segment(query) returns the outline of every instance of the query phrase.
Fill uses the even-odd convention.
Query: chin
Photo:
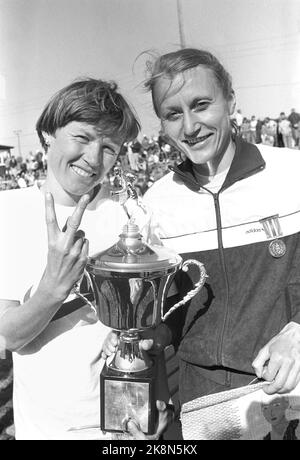
[[[73,190],[71,188],[68,190],[66,190],[69,195],[80,197],[84,195],[84,194],[88,194],[94,187],[87,187],[85,188]]]
[[[200,154],[195,153],[194,155],[189,155],[189,159],[190,159],[192,163],[196,164],[201,165],[205,164],[214,158],[214,155],[203,155],[203,153],[198,153]]]

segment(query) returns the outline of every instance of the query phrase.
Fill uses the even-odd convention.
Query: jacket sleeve
[[[297,247],[295,253],[294,262],[290,274],[288,281],[287,290],[287,316],[289,321],[292,321],[300,324],[300,233],[298,233],[298,242]]]

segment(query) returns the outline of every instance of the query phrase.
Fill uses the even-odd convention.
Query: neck
[[[193,169],[196,177],[201,176],[202,181],[204,177],[206,183],[210,182],[217,174],[220,174],[225,171],[229,168],[232,162],[235,152],[236,147],[234,141],[230,139],[229,143],[223,155],[219,155],[218,157],[211,160],[204,164],[193,164]]]
[[[65,206],[76,206],[82,195],[74,195],[67,192],[60,187],[56,186],[48,175],[44,183],[40,188],[43,193],[50,192],[52,195],[55,203]],[[98,193],[101,187],[101,184],[97,184],[91,191],[87,192],[90,196],[90,204],[92,201]]]

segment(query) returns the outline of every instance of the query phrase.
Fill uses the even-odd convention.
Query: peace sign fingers
[[[53,197],[51,193],[47,192],[45,195],[45,214],[47,227],[48,241],[49,243],[55,241],[60,230],[57,221],[55,210]]]
[[[67,238],[71,243],[72,244],[73,243],[76,232],[77,232],[81,222],[83,214],[89,202],[90,198],[88,194],[84,194],[80,199],[71,217],[68,219],[65,233],[67,237]]]
[[[79,201],[73,213],[66,223],[65,229],[60,230],[57,220],[54,205],[54,201],[51,194],[47,192],[45,201],[46,211],[46,218],[48,237],[48,248],[47,265],[43,278],[49,292],[54,293],[62,302],[69,294],[74,285],[81,277],[87,261],[88,255],[88,242],[83,231],[79,229],[83,214],[89,201],[89,195],[84,195]]]

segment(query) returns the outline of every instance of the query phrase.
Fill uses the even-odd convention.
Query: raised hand
[[[59,228],[55,212],[54,201],[51,193],[46,193],[45,198],[46,219],[48,239],[48,248],[47,265],[42,280],[42,284],[51,295],[62,301],[66,299],[74,285],[81,277],[87,261],[88,255],[88,242],[84,237],[84,233],[79,228],[83,214],[90,199],[89,195],[83,195],[77,204],[72,216],[69,217],[64,231]]]

